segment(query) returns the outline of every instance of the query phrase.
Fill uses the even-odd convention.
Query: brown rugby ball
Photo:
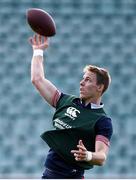
[[[26,15],[27,21],[33,31],[43,36],[50,37],[50,36],[54,36],[56,33],[56,26],[54,21],[50,14],[45,11],[41,9],[35,8],[30,8],[32,9],[28,9]]]

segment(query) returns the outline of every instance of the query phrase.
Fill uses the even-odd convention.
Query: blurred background
[[[112,78],[112,83],[108,91],[103,97],[106,111],[112,117],[114,130],[108,159],[106,164],[102,167],[96,167],[92,170],[86,171],[86,178],[136,178],[136,118],[136,99],[134,95],[136,91],[136,81],[135,77],[136,69],[136,0],[42,0],[0,0],[0,178],[40,178],[44,169],[43,164],[49,148],[40,138],[40,134],[46,130],[52,128],[51,121],[52,115],[54,111],[40,96],[31,83],[30,76],[30,66],[32,54],[32,50],[28,42],[28,38],[34,34],[26,22],[26,12],[29,7],[41,8],[50,13],[56,22],[57,34],[50,39],[50,46],[45,53],[46,65],[46,75],[62,92],[79,95],[79,82],[82,76],[82,69],[87,64],[97,65],[105,68],[109,70]]]

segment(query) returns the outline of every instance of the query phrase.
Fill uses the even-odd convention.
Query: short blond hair
[[[103,94],[108,88],[111,82],[111,77],[108,71],[109,70],[107,70],[103,68],[98,67],[93,65],[88,65],[84,67],[83,72],[86,73],[84,72],[89,71],[95,73],[97,78],[97,84],[100,85],[98,84],[103,84],[104,86],[102,93]]]

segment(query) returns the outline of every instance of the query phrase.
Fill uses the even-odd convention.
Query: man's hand
[[[38,34],[33,35],[35,36],[29,38],[29,41],[32,46],[33,50],[38,49],[44,50],[45,49],[49,46],[48,38],[46,37],[44,37]]]
[[[77,146],[78,150],[71,150],[71,152],[74,156],[76,161],[86,161],[94,165],[102,166],[105,162],[106,160],[109,147],[104,143],[100,141],[96,141],[95,148],[95,152],[87,151],[87,150],[82,141],[83,140],[79,140],[79,142]]]
[[[87,151],[87,150],[82,141],[83,140],[79,140],[79,142],[77,146],[78,150],[71,150],[71,153],[73,153],[76,161],[87,161],[91,160],[92,157],[88,157],[88,155],[91,156],[91,154],[92,153]],[[89,155],[88,153],[89,153],[90,153]]]

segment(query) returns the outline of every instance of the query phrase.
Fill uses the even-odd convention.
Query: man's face
[[[100,85],[97,85],[97,78],[95,73],[88,71],[87,70],[83,76],[83,78],[80,83],[80,98],[84,100],[89,100],[97,98],[98,94],[98,86]]]

